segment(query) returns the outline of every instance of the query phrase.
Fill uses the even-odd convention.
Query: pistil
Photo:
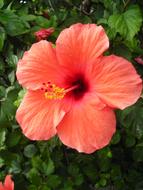
[[[52,82],[46,82],[48,83],[43,83],[43,88],[42,86],[41,90],[44,91],[45,98],[48,99],[52,100],[53,98],[54,100],[58,99],[60,100],[64,98],[65,95],[73,90],[77,89],[79,86],[80,85],[75,85],[71,87],[64,89],[66,88],[61,88],[56,85],[51,83]]]

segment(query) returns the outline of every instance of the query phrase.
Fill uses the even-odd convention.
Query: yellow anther
[[[50,84],[50,87],[49,85],[45,92],[44,95],[45,93],[45,98],[50,99],[50,100],[53,99],[62,99],[65,95],[66,93],[64,88],[61,88],[57,86],[54,84]]]
[[[79,87],[80,86],[76,85],[66,89],[65,88],[61,88],[57,86],[54,84],[53,85],[50,81],[46,83],[43,83],[43,85],[41,89],[43,91],[44,91],[45,98],[48,99],[52,100],[52,99],[56,100],[54,99],[63,99],[66,94],[67,93],[68,93],[75,89]]]

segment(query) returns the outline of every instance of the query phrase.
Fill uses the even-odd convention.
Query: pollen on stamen
[[[59,100],[64,98],[64,97],[66,93],[65,89],[63,88],[61,88],[57,86],[56,85],[51,83],[52,82],[46,82],[48,83],[43,83],[43,87],[40,89],[44,89],[42,91],[44,90],[44,94],[46,99],[51,99],[49,100],[55,99],[53,100],[58,99],[59,99]]]

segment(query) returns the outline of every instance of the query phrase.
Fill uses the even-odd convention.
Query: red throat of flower
[[[64,98],[66,96],[68,98],[74,98],[76,100],[80,100],[85,94],[89,89],[88,79],[87,81],[84,77],[85,76],[80,74],[76,74],[71,77],[72,78],[67,78],[65,82],[65,84],[66,88],[64,88],[60,87],[55,84],[51,83],[50,81],[46,83],[43,83],[43,87],[40,89],[45,92],[44,93],[46,99],[52,99],[56,100],[56,99],[60,100]]]

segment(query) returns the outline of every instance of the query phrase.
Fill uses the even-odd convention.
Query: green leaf
[[[113,12],[113,11],[117,9],[116,6],[117,6],[117,2],[115,0],[115,2],[112,0],[106,0],[102,1],[102,0],[101,1],[104,5],[106,9]]]
[[[15,71],[11,71],[8,75],[8,78],[11,83],[12,86],[15,80]]]
[[[0,109],[0,125],[6,125],[8,123],[7,118],[8,120],[6,113],[5,115],[4,106],[1,106]]]
[[[79,174],[79,169],[77,165],[75,164],[70,164],[68,168],[68,171],[71,176],[75,176]]]
[[[114,135],[111,141],[112,144],[116,144],[119,143],[121,137],[119,132],[117,131]]]
[[[50,159],[49,160],[47,164],[47,162],[43,162],[41,168],[41,172],[45,174],[45,175],[49,175],[53,173],[55,168],[54,165],[53,161]]]
[[[15,117],[14,114],[15,116],[16,107],[14,105],[14,101],[16,100],[17,96],[17,89],[14,88],[14,86],[11,86],[6,89],[5,101],[2,101],[1,105],[0,114],[0,124],[1,122],[1,117],[5,117],[6,120],[6,117],[9,121],[13,119]]]
[[[135,35],[137,34],[140,29],[142,22],[142,16],[140,8],[139,9],[138,5],[133,5],[135,6],[132,6],[125,12],[121,14],[114,14],[109,17],[108,24],[112,29],[115,29],[116,33],[118,33],[124,38],[128,40],[132,40]]]
[[[23,15],[22,14],[21,18],[26,21],[33,21],[37,18],[36,17],[35,15],[25,15],[27,14]]]
[[[5,143],[4,145],[6,138],[6,134],[7,132],[5,128],[0,128],[0,150],[1,150],[5,148]]]
[[[102,149],[97,152],[98,157],[99,161],[99,165],[101,170],[105,172],[106,171],[109,169],[110,165],[110,160],[112,157],[112,153],[109,147],[106,147]]]
[[[106,185],[107,181],[105,178],[101,178],[103,179],[100,179],[99,184],[103,187]]]
[[[129,107],[130,108],[127,108],[122,111],[118,111],[117,113],[117,117],[119,117],[121,124],[124,126],[128,136],[132,136],[137,138],[140,139],[143,137],[143,109],[142,104],[143,103],[139,102],[134,105]],[[135,141],[133,139],[131,144]]]
[[[18,57],[17,56],[13,54],[9,54],[7,58],[6,59],[6,60],[10,67],[11,67],[15,68],[18,61]]]
[[[4,4],[4,1],[2,0],[0,0],[0,8],[2,8]]]
[[[130,147],[134,146],[136,142],[135,137],[134,137],[130,135],[128,136],[126,136],[126,138],[125,143],[126,147]]]
[[[30,185],[28,188],[28,190],[34,190],[38,187],[34,185]]]
[[[136,160],[138,162],[143,161],[143,147],[136,147],[133,152],[133,156],[134,160]]]
[[[9,172],[17,174],[21,172],[21,168],[20,163],[18,160],[12,160],[10,167],[10,168]]]
[[[9,147],[13,147],[17,145],[19,143],[21,136],[22,135],[18,132],[14,131],[14,133],[10,133],[7,139],[7,143]]]
[[[120,44],[115,46],[114,51],[115,54],[119,56],[124,57],[126,59],[130,60],[131,62],[132,55],[130,49],[129,51],[129,47],[128,49],[127,47],[120,43]]]
[[[82,184],[84,180],[82,175],[80,174],[76,176],[75,179],[75,185],[79,186],[80,185]]]
[[[0,100],[2,101],[5,96],[6,92],[6,91],[5,87],[1,86],[0,87]]]
[[[41,182],[41,178],[38,171],[34,168],[32,168],[27,174],[27,176],[33,184],[38,186]]]
[[[140,39],[139,41],[138,37],[133,37],[135,38],[131,41],[127,41],[127,39],[124,43],[130,50],[131,51],[135,51],[133,52],[139,54],[139,55],[143,53],[142,48],[140,46]]]
[[[52,190],[48,187],[47,186],[47,185],[42,185],[40,188],[40,190]]]
[[[0,156],[0,168],[2,168],[3,167],[5,163],[4,162],[4,158],[3,160]]]
[[[0,27],[0,52],[3,48],[3,47],[5,39],[6,36],[5,31],[3,27]]]
[[[37,151],[37,149],[35,145],[34,144],[31,144],[27,145],[24,149],[24,155],[29,158],[33,157],[36,153]]]
[[[6,31],[10,36],[15,36],[23,34],[29,31],[28,28],[28,22],[26,25],[25,21],[24,21],[17,15],[12,12],[14,11],[8,10],[3,10],[5,11],[1,11],[0,14],[0,23],[2,23],[3,24]]]
[[[20,104],[26,92],[26,91],[27,90],[23,89],[19,91],[17,100],[14,102],[14,105],[18,107]]]
[[[39,156],[35,156],[33,157],[32,158],[32,166],[38,170],[39,170],[40,167],[41,169],[42,162],[43,162],[41,158]]]
[[[61,182],[60,177],[56,175],[50,175],[48,178],[47,182],[49,186],[50,187],[54,189],[56,189],[58,187]]]
[[[41,16],[37,16],[35,21],[37,25],[39,25],[41,28],[47,28],[52,26],[53,27],[55,25],[56,21],[55,21],[55,17],[52,17],[50,20],[47,20],[47,19]],[[54,19],[51,19],[54,18]],[[55,22],[55,23],[54,22]]]

